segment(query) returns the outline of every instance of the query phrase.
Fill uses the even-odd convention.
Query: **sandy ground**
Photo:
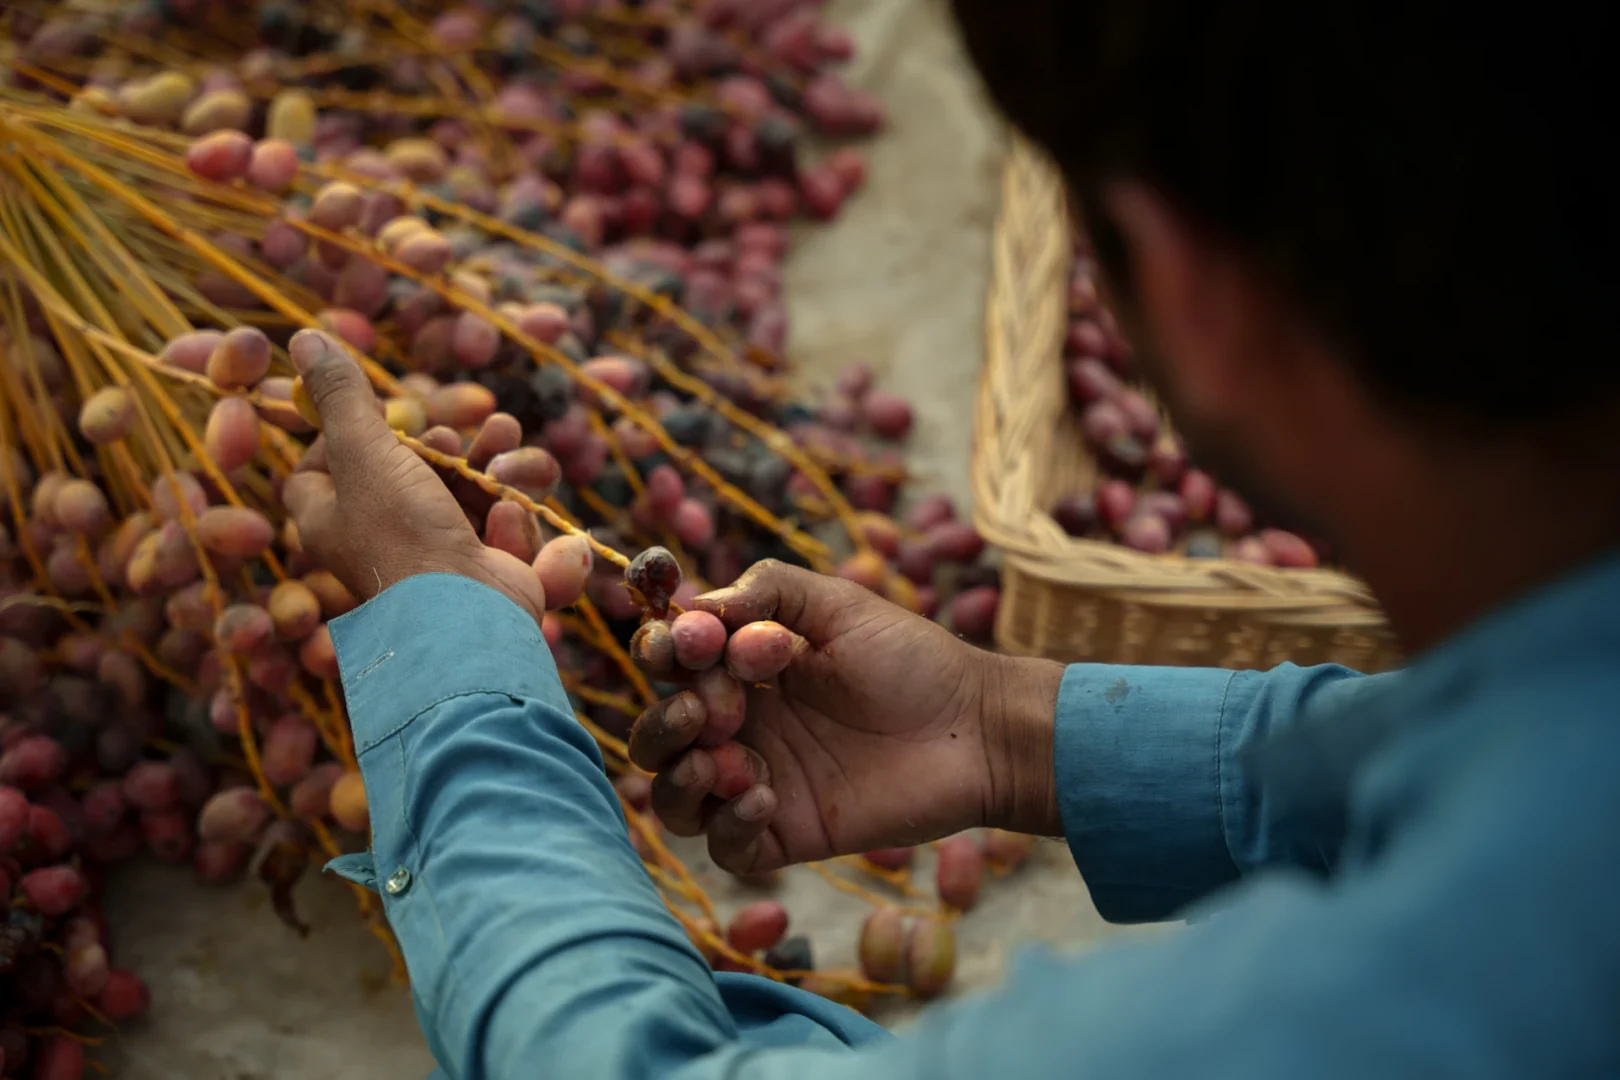
[[[889,132],[870,145],[870,183],[834,225],[803,230],[787,268],[794,354],[810,384],[824,384],[849,359],[872,363],[884,386],[908,396],[919,408],[908,461],[925,483],[966,503],[973,392],[981,357],[982,310],[1001,147],[1000,135],[935,0],[833,0],[830,17],[853,28],[862,48],[852,78],[881,95],[892,118]],[[315,933],[303,941],[281,930],[258,887],[207,893],[193,886],[188,874],[147,865],[118,880],[112,904],[120,960],[145,973],[155,993],[152,1017],[94,1054],[117,1076],[155,1080],[391,1080],[426,1075],[433,1068],[405,990],[389,983],[383,949],[356,923],[350,896],[330,877],[305,883],[300,901]],[[988,883],[986,901],[962,923],[959,984],[965,991],[995,983],[1013,949],[1033,941],[1083,947],[1115,933],[1096,916],[1065,847],[1043,843],[1030,867],[1013,877]],[[864,905],[802,870],[789,873],[775,892],[792,911],[797,930],[811,934],[820,964],[850,964]],[[700,850],[687,850],[694,870],[703,873],[724,905],[756,897],[709,868]],[[879,1014],[883,1021],[903,1025],[915,1011],[902,1006]]]

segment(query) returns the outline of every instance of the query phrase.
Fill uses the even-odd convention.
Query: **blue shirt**
[[[1240,672],[1076,665],[1064,677],[1055,730],[1057,780],[1066,835],[1099,910],[1116,921],[1189,916],[1186,929],[1110,946],[1074,960],[1040,952],[1023,957],[997,992],[944,1006],[898,1039],[840,1005],[755,976],[712,973],[665,908],[632,850],[595,744],[576,722],[534,621],[498,593],[465,579],[432,574],[403,582],[332,625],[371,812],[373,851],[339,861],[346,877],[404,885],[381,896],[409,966],[416,1011],[443,1074],[460,1079],[674,1080],[1139,1078],[1620,1077],[1620,642],[1620,558],[1550,586],[1475,625],[1401,672],[1368,678],[1334,667]]]

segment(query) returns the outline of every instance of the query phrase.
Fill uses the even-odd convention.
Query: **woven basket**
[[[1067,283],[1072,255],[1063,194],[1057,174],[1037,150],[1020,141],[1013,146],[1006,169],[987,314],[987,355],[978,393],[972,471],[976,526],[988,541],[1003,548],[1002,594],[996,629],[997,645],[1009,652],[1059,660],[1265,668],[1287,661],[1305,664],[1336,662],[1367,672],[1388,668],[1399,659],[1395,643],[1367,587],[1354,579],[1330,570],[1282,570],[1226,560],[1191,560],[1173,555],[1146,555],[1104,542],[1070,538],[1046,511],[1062,495],[1094,486],[1096,465],[1085,449],[1059,357],[1067,325]]]

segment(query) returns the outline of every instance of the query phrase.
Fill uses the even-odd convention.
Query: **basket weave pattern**
[[[1364,583],[1332,570],[1282,570],[1226,560],[1191,560],[1173,555],[1148,555],[1100,541],[1069,538],[1046,511],[1062,495],[1094,487],[1098,474],[1068,399],[1061,349],[1067,326],[1067,284],[1072,256],[1061,181],[1039,152],[1019,141],[1011,150],[1004,178],[987,315],[987,355],[977,397],[972,472],[976,524],[986,540],[1003,548],[1002,596],[996,631],[997,644],[1006,651],[1061,660],[1267,668],[1288,660],[1302,664],[1337,662],[1366,672],[1392,667],[1399,655],[1386,623]]]

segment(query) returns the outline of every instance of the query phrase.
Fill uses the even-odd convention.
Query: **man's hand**
[[[972,648],[942,628],[848,582],[770,561],[753,566],[734,586],[700,597],[695,606],[718,616],[730,632],[758,620],[775,620],[804,639],[774,684],[747,689],[747,720],[737,736],[763,781],[723,805],[712,793],[718,772],[709,751],[692,746],[706,719],[697,695],[686,691],[649,709],[636,723],[629,742],[634,763],[657,774],[653,786],[654,810],[677,836],[706,832],[715,862],[737,873],[757,873],[792,863],[922,841],[986,824],[1035,832],[1055,831],[1051,748],[1053,713],[1062,667],[1047,662],[1014,660]]]
[[[515,556],[483,544],[459,502],[435,470],[399,442],[388,426],[369,382],[348,351],[320,331],[304,330],[294,336],[288,348],[320,417],[322,433],[283,488],[283,502],[295,522],[303,548],[359,598],[369,598],[401,580],[423,573],[444,572],[470,577],[502,592],[540,621],[546,605],[543,590],[533,569]]]

